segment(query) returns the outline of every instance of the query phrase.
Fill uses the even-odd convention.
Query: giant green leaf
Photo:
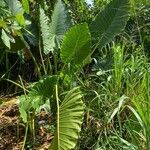
[[[49,39],[48,43],[44,43],[47,44],[49,46],[49,50],[48,48],[44,50],[45,54],[49,53],[50,51],[53,52],[55,48],[56,49],[60,47],[60,43],[62,39],[64,34],[66,31],[71,25],[71,20],[69,16],[68,15],[67,9],[65,7],[62,1],[60,0],[58,0],[54,8],[49,29]],[[43,32],[43,35],[47,33]],[[45,31],[47,32],[46,29]]]
[[[90,28],[92,35],[93,39],[97,42],[100,49],[110,42],[114,37],[115,36],[121,32],[124,28],[128,19],[129,15],[129,0],[112,0],[112,2],[106,6],[106,8],[96,16],[95,20],[91,23]]]
[[[64,39],[62,43],[61,52],[61,57],[64,63],[71,63],[73,67],[74,66],[80,66],[84,64],[85,60],[89,57],[91,46],[91,36],[88,27],[89,26],[85,23],[81,24],[80,24],[73,26],[75,27],[70,28],[70,30],[65,34]]]
[[[60,106],[58,110],[59,110],[57,114],[57,128],[55,133],[54,138],[50,147],[51,150],[70,150],[75,147],[77,140],[79,136],[79,133],[81,129],[81,126],[83,117],[84,109],[84,105],[81,99],[82,97],[82,95],[79,89],[77,88],[75,88],[68,92]]]
[[[49,76],[44,79],[39,81],[33,86],[31,90],[28,94],[19,96],[19,107],[20,115],[24,122],[28,121],[27,120],[27,113],[31,112],[29,111],[33,111],[35,112],[44,104],[46,99],[50,99],[50,98],[53,94],[55,85],[57,82],[57,76]]]
[[[19,108],[20,116],[25,124],[27,121],[27,114],[30,110],[32,107],[32,99],[27,95],[22,95],[18,97],[19,101]]]
[[[40,11],[39,16],[40,24],[40,28],[42,36],[41,35],[42,40],[43,48],[45,54],[48,54],[50,51],[52,43],[50,43],[50,39],[49,28],[49,19],[47,15],[46,15],[44,10],[40,5],[39,9],[39,13]]]
[[[53,94],[54,87],[57,82],[58,76],[49,76],[45,78],[44,79],[37,82],[32,89],[30,93],[34,93],[31,95],[35,94],[34,95],[42,96],[46,98],[50,98]]]
[[[46,54],[47,54],[54,51],[54,49],[58,49],[60,47],[60,43],[62,39],[64,34],[66,31],[71,25],[71,20],[69,16],[68,15],[67,9],[65,7],[62,1],[60,0],[58,0],[56,4],[55,3],[54,11],[53,11],[51,19],[51,23],[49,23],[49,19],[47,15],[45,14],[44,10],[40,5],[40,25],[42,36],[42,41],[45,55]]]

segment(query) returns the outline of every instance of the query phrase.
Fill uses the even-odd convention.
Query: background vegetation
[[[24,133],[21,149],[29,148],[34,149],[37,142],[37,132],[40,127],[38,119],[42,111],[49,116],[51,121],[48,123],[48,118],[44,119],[46,134],[51,132],[52,140],[48,144],[49,149],[58,150],[65,150],[69,149],[84,150],[146,150],[150,150],[150,67],[149,60],[150,54],[149,50],[150,46],[150,2],[146,0],[94,0],[92,6],[83,0],[59,0],[55,1],[41,0],[0,0],[0,97],[1,107],[5,102],[4,97],[16,97],[19,102],[17,106],[19,110],[19,123],[24,125],[23,129]]]

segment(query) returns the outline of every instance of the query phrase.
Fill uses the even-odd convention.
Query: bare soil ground
[[[23,143],[24,139],[25,131],[25,125],[20,121],[19,116],[19,110],[17,102],[17,98],[13,97],[15,98],[3,99],[3,103],[0,106],[0,150],[22,150]],[[36,127],[36,139],[34,143],[33,142],[33,138],[32,136],[28,134],[27,140],[26,143],[27,143],[25,147],[26,147],[27,150],[47,150],[53,137],[53,135],[46,130],[43,125],[39,126]],[[50,119],[46,113],[42,113],[38,116],[38,120],[40,119],[41,121],[46,122]]]

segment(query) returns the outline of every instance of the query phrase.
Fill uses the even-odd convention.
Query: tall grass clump
[[[82,133],[86,139],[81,137],[81,141],[80,145],[82,148],[85,147],[89,149],[109,149],[113,150],[115,149],[120,150],[120,149],[149,150],[150,138],[150,101],[149,96],[150,92],[149,88],[150,65],[148,59],[146,55],[140,47],[131,50],[124,44],[114,44],[111,49],[108,50],[111,56],[107,61],[108,57],[105,57],[105,62],[107,66],[109,60],[113,63],[106,69],[97,59],[97,64],[93,66],[91,74],[87,76],[86,80],[84,81],[85,85],[86,89],[86,93],[87,93],[85,97],[87,106],[87,110],[86,123],[82,126],[84,126]]]
[[[150,70],[150,65],[147,58],[144,54],[139,53],[134,55],[137,55],[135,56],[132,55],[132,56],[128,63],[127,64],[130,73],[126,74],[127,85],[128,89],[127,90],[127,94],[129,97],[131,101],[131,104],[127,106],[134,116],[136,118],[129,118],[129,125],[132,137],[133,142],[138,148],[139,149],[144,149],[148,150],[150,147],[150,101],[150,96],[149,98],[150,90],[149,88],[150,84],[149,80]]]

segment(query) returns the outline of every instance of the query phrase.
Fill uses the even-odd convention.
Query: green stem
[[[57,110],[57,131],[58,143],[57,142],[58,146],[58,150],[60,150],[59,136],[59,104],[58,91],[58,87],[56,83],[56,89],[55,91],[56,93],[55,92],[56,96]]]
[[[9,82],[14,84],[22,89],[27,92],[29,92],[29,90],[28,90],[23,86],[19,84],[18,83],[13,81],[9,79],[6,79],[2,77],[1,80],[5,80]]]
[[[28,122],[26,125],[26,129],[24,139],[23,143],[22,150],[24,150],[24,149],[26,142],[28,130]]]
[[[23,81],[20,75],[19,74],[19,78],[24,91],[24,94],[27,95],[23,82]]]
[[[31,117],[33,117],[32,120],[32,131],[33,133],[32,132],[33,136],[33,141],[35,144],[35,125],[34,116]]]
[[[35,65],[36,70],[39,78],[41,79],[42,77],[40,70],[40,69],[37,62],[30,49],[28,49],[31,56]]]
[[[44,60],[42,55],[41,46],[41,42],[39,42],[39,49],[41,60],[43,68],[45,75],[47,75],[46,66],[45,68]]]
[[[55,52],[53,56],[54,56],[54,64],[55,74],[57,74],[57,54]]]

